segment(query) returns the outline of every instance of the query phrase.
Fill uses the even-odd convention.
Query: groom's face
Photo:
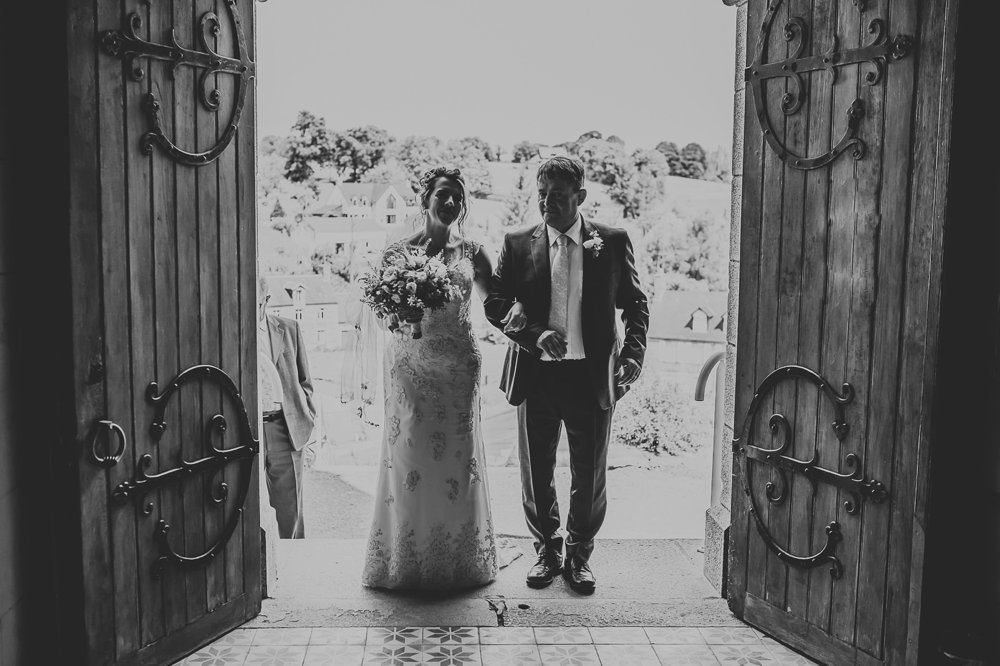
[[[581,189],[577,190],[572,183],[567,180],[542,176],[537,180],[539,210],[546,224],[560,231],[566,231],[575,221],[579,206],[584,200],[586,196],[586,190]]]

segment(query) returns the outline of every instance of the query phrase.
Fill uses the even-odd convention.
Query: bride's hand
[[[518,332],[524,329],[527,324],[527,319],[524,313],[524,305],[520,302],[514,302],[507,314],[501,321],[504,325],[504,332]]]

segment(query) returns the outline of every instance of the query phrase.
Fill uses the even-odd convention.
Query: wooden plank
[[[797,616],[783,611],[749,594],[747,600],[747,621],[758,627],[778,640],[808,655],[811,659],[820,663],[835,665],[881,666],[882,662],[858,650],[853,646],[829,635],[820,629]]]
[[[775,296],[777,300],[776,346],[774,356],[774,367],[798,363],[798,323],[801,299],[802,273],[802,245],[804,218],[805,172],[784,165],[780,229],[780,264]],[[769,523],[771,535],[782,548],[790,549],[791,519],[791,484],[795,475],[789,474],[783,477],[772,471],[771,477],[785,496],[784,502],[770,505]],[[791,568],[770,554],[767,563],[765,599],[780,608],[786,608],[787,577]],[[785,117],[784,146],[797,153],[807,154],[807,124],[811,112],[807,98],[801,112]],[[775,411],[786,416],[794,428],[798,428],[797,417],[798,391],[795,382],[785,382],[777,387],[775,394]],[[811,13],[811,0],[788,0],[788,17],[807,19]],[[793,54],[786,47],[787,57]]]
[[[236,139],[238,179],[240,307],[240,387],[253,431],[258,438],[257,359],[256,333],[257,217],[255,179],[256,167],[256,88],[252,80]],[[243,583],[247,599],[246,617],[253,617],[259,612],[261,601],[261,558],[260,531],[259,462],[255,462],[249,481],[250,485],[241,528],[243,532]],[[241,0],[239,5],[251,59],[255,60],[255,16],[256,4],[254,0]]]
[[[842,379],[851,383],[855,390],[855,399],[845,414],[851,429],[841,444],[838,458],[829,462],[841,473],[849,471],[845,463],[847,455],[863,453],[867,428],[868,381],[870,376],[871,332],[871,313],[875,295],[877,232],[877,214],[874,209],[880,163],[882,104],[879,94],[866,95],[867,86],[860,83],[861,68],[850,68],[855,76],[854,94],[865,103],[865,115],[858,133],[869,146],[864,158],[853,164],[854,211],[850,290],[849,330],[844,352],[846,369]],[[834,582],[831,615],[831,633],[842,640],[854,644],[860,545],[863,515],[848,513],[846,503],[854,500],[850,493],[839,491],[837,505],[837,519],[840,524],[843,538],[837,549],[845,573],[842,578]],[[872,16],[883,16],[869,11],[879,9],[873,5],[863,13],[849,11],[843,18],[853,25],[859,46],[867,40],[867,27]]]
[[[756,356],[758,271],[759,269],[763,154],[765,147],[761,128],[753,111],[752,91],[747,87],[744,92],[747,111],[744,118],[743,198],[741,211],[739,316],[737,335],[737,363],[735,378],[734,430],[738,434],[755,390],[754,375]],[[733,457],[732,469],[731,506],[732,516],[727,593],[729,606],[738,617],[742,617],[748,572],[748,547],[752,529],[744,487],[742,454],[736,453]],[[748,26],[758,26],[762,19],[763,4],[751,3],[748,7]],[[759,32],[748,29],[747,44],[748,53],[754,53]]]
[[[153,215],[153,250],[155,313],[155,377],[162,390],[178,372],[178,351],[176,196],[175,168],[173,161],[158,151],[152,159]],[[185,572],[170,566],[161,577],[163,600],[164,632],[170,633],[187,624]],[[158,469],[169,469],[176,466],[181,453],[180,428],[181,413],[179,401],[174,396],[166,406],[165,415],[167,428],[155,446]],[[174,81],[167,63],[150,63],[148,73],[153,91],[160,103],[162,125],[174,138]],[[170,541],[179,552],[185,553],[183,522],[183,497],[181,484],[172,484],[159,493],[159,514],[171,527]],[[160,2],[150,5],[150,32],[154,40],[169,43],[173,22],[173,2]]]
[[[920,437],[917,452],[914,508],[910,568],[910,588],[913,592],[908,605],[908,636],[920,638],[922,626],[922,597],[925,555],[925,525],[930,484],[931,433],[935,406],[938,400],[937,377],[940,340],[944,228],[948,211],[948,197],[952,151],[956,41],[958,18],[958,1],[952,0],[943,7],[938,7],[942,12],[930,25],[939,26],[942,32],[941,58],[935,80],[941,87],[930,101],[938,113],[936,130],[933,134],[937,151],[936,168],[929,174],[934,206],[928,211],[932,227],[927,302],[928,339],[923,381],[925,388],[921,409]],[[906,659],[912,662],[918,658],[919,641],[913,640],[907,646]]]
[[[188,626],[165,636],[157,642],[145,647],[134,655],[119,662],[117,666],[147,666],[151,664],[170,664],[206,645],[241,623],[242,618],[246,617],[246,609],[249,601],[244,595],[228,601],[199,622]]]
[[[99,92],[102,267],[106,409],[108,417],[122,426],[128,436],[129,445],[121,462],[108,471],[109,487],[132,478],[137,458],[132,424],[131,385],[129,351],[129,314],[128,291],[122,287],[128,283],[127,206],[127,169],[124,126],[125,73],[121,60],[102,56],[97,59]],[[139,596],[136,556],[136,517],[131,505],[110,508],[111,558],[114,581],[115,653],[119,656],[132,653],[140,647],[139,622]],[[125,3],[95,2],[98,20],[98,31],[122,28]]]
[[[182,370],[201,362],[201,349],[198,199],[196,168],[180,165],[175,170],[177,194],[176,205],[176,225],[178,280],[178,329],[179,357],[178,368]],[[186,151],[194,150],[196,143],[196,120],[197,80],[194,68],[180,67],[175,74],[174,129],[177,144]],[[193,478],[181,484],[183,500],[183,540],[185,552],[199,554],[205,551],[204,508],[205,504],[204,483]],[[186,461],[204,457],[201,389],[194,388],[180,393],[178,399],[181,410],[180,428],[183,455]],[[187,613],[188,623],[200,617],[207,611],[205,569],[197,568],[185,572]],[[180,45],[196,44],[195,15],[190,0],[174,0],[173,23]]]
[[[911,158],[910,143],[915,74],[915,58],[911,56],[894,63],[887,71],[885,81],[885,119],[884,152],[878,208],[881,216],[878,265],[879,269],[873,332],[870,412],[869,451],[878,446],[878,451],[866,459],[867,474],[888,484],[891,498],[896,492],[891,461],[898,441],[895,435],[899,378],[901,321]],[[856,641],[860,648],[877,656],[883,655],[883,624],[885,605],[892,591],[886,589],[889,541],[890,508],[894,502],[890,499],[889,504],[867,511],[864,517],[864,535],[882,535],[880,541],[863,538],[859,575],[859,590],[877,590],[878,603],[858,603]],[[910,2],[894,2],[888,15],[890,34],[916,34],[916,9]]]
[[[199,266],[201,345],[201,363],[221,366],[220,298],[218,162],[197,168],[199,237]],[[206,566],[207,608],[211,612],[225,602],[225,558],[216,558]],[[216,114],[199,103],[196,107],[197,131],[197,147],[200,152],[210,149],[217,142]],[[207,501],[203,504],[206,546],[215,543],[224,525],[224,506]],[[202,390],[203,410],[203,423],[219,412],[222,402],[221,392],[213,388]],[[218,13],[215,0],[195,0],[195,13],[198,18],[208,10]]]
[[[76,442],[87,442],[95,419],[107,417],[104,382],[95,383],[89,379],[91,361],[103,361],[101,263],[99,153],[100,119],[98,112],[97,54],[92,47],[96,32],[95,7],[90,3],[75,3],[67,8],[68,72],[70,107],[77,111],[69,116],[70,234],[74,345],[73,351],[76,425]],[[107,575],[107,566],[112,560],[109,519],[108,475],[89,460],[90,448],[78,446],[83,459],[79,460],[80,518],[83,595],[86,612],[83,619],[87,643],[87,660],[93,664],[113,661],[115,650],[115,612],[108,600],[114,599],[114,578]]]
[[[220,336],[222,368],[238,383],[240,377],[239,262],[238,251],[239,229],[239,213],[237,193],[237,179],[236,144],[230,144],[218,159],[219,194],[218,227],[220,275]],[[243,546],[242,530],[236,530],[227,542],[224,553],[225,598],[234,598],[243,593]],[[236,80],[233,76],[223,75],[216,77],[222,101],[216,119],[217,136],[223,135],[235,109],[237,92]],[[217,52],[233,57],[237,56],[235,27],[228,18],[228,13],[221,5],[218,10],[222,24],[217,43]],[[237,490],[241,483],[239,466],[227,465],[222,475],[231,491],[224,505],[226,523],[236,510]],[[227,399],[222,404],[222,413],[230,424],[236,425],[241,416],[233,403]],[[227,448],[239,446],[239,428],[232,427],[227,431],[225,439]]]
[[[884,480],[889,478],[896,413],[891,405],[896,393],[899,288],[901,276],[903,244],[901,235],[905,210],[905,181],[891,192],[884,182],[887,170],[897,168],[905,172],[908,159],[908,127],[901,136],[893,133],[902,108],[893,105],[909,105],[909,90],[913,82],[894,76],[900,63],[892,63],[892,73],[878,86],[862,86],[861,95],[867,112],[860,132],[868,146],[870,156],[859,165],[859,204],[870,208],[862,219],[861,242],[871,247],[870,260],[875,262],[871,283],[873,302],[869,306],[870,330],[868,334],[869,353],[866,388],[860,390],[853,413],[864,419],[851,424],[857,433],[864,433],[863,459],[867,476]],[[866,503],[862,505],[860,546],[856,592],[854,642],[859,648],[877,657],[882,658],[882,616],[885,600],[885,568],[889,506]],[[872,8],[873,16],[890,17],[889,0],[878,0]],[[882,217],[891,207],[894,220],[887,225]],[[895,197],[892,203],[886,202],[886,197]],[[893,345],[891,352],[882,345]]]
[[[955,3],[929,3],[920,15],[919,54],[917,61],[917,91],[914,117],[912,183],[904,290],[902,356],[898,410],[903,417],[898,424],[893,480],[896,485],[890,526],[888,630],[893,640],[886,642],[889,663],[915,663],[920,614],[912,605],[919,605],[923,555],[923,524],[922,487],[927,481],[928,444],[937,349],[941,256],[950,133]]]
[[[828,215],[829,177],[826,168],[806,172],[802,241],[801,306],[799,314],[798,361],[806,367],[818,369],[824,336],[823,319],[826,288],[826,259],[828,247]],[[807,155],[824,154],[830,147],[832,89],[827,72],[809,74],[808,124]],[[796,475],[792,483],[791,496],[791,519],[793,527],[790,536],[790,546],[794,554],[814,553],[818,546],[812,542],[814,491],[809,479]],[[811,387],[808,394],[801,391],[796,405],[795,434],[796,445],[792,455],[799,459],[810,459],[816,449],[820,395]],[[815,579],[827,585],[814,571],[790,568],[787,582],[786,609],[800,617],[807,617],[810,582]],[[812,40],[811,49],[814,54],[827,50],[834,40],[834,24],[830,0],[814,0],[811,25]]]
[[[137,455],[150,454],[153,461],[151,471],[159,469],[157,445],[150,434],[152,411],[146,400],[146,387],[155,377],[156,332],[154,326],[156,314],[154,275],[152,188],[152,163],[155,157],[142,154],[139,140],[148,130],[148,122],[143,109],[144,98],[151,88],[150,64],[142,62],[147,74],[142,82],[127,81],[125,85],[125,157],[127,176],[128,299],[130,332],[132,430],[131,441]],[[140,606],[141,644],[146,645],[164,636],[162,580],[151,576],[156,557],[154,537],[158,519],[162,516],[160,494],[156,492],[145,498],[155,504],[155,510],[146,516],[139,505],[135,507],[136,535],[137,584]],[[138,9],[143,21],[142,38],[149,39],[149,6]]]
[[[847,348],[851,323],[852,258],[854,241],[855,175],[856,164],[849,154],[844,154],[829,167],[830,187],[829,219],[830,223],[824,319],[824,336],[819,373],[838,388],[846,379]],[[854,575],[854,570],[845,568],[843,579],[831,582],[826,566],[813,570],[807,616],[809,621],[825,631],[830,630],[832,596],[836,587],[843,585],[845,580]],[[858,67],[842,67],[839,71],[832,98],[832,141],[838,141],[847,125],[847,110],[856,99],[858,86]],[[813,505],[814,517],[812,528],[812,549],[818,549],[826,540],[825,527],[838,517],[839,493],[833,485],[818,483]],[[829,426],[835,419],[833,405],[824,398],[820,403],[820,419],[816,439],[820,465],[837,470],[843,457],[840,444]],[[841,4],[837,9],[835,29],[843,49],[857,48],[860,43],[858,13],[855,7]],[[838,557],[843,551],[843,544],[837,548]],[[854,528],[843,524],[847,532]],[[845,542],[852,538],[845,532]]]
[[[765,147],[763,157],[759,275],[756,306],[757,315],[756,355],[754,384],[759,385],[776,366],[777,337],[784,172],[784,163],[770,147]],[[747,592],[763,599],[767,598],[768,572],[774,573],[782,565],[768,549],[763,538],[752,527],[747,557],[748,571]],[[771,513],[775,508],[764,496],[766,484],[776,482],[777,474],[772,467],[748,461],[752,498],[763,522],[772,532]],[[772,130],[778,137],[784,137],[785,117],[781,109],[781,100],[786,91],[785,79],[779,78],[763,84],[763,93]],[[762,402],[757,417],[755,440],[758,447],[775,448],[778,443],[768,427],[769,419],[776,409],[776,397],[773,393],[770,398]],[[769,36],[768,61],[782,59],[787,55],[787,46],[781,29],[772,29]],[[774,26],[784,26],[788,19],[788,4],[783,4],[775,18]]]
[[[888,664],[905,664],[909,642],[917,643],[916,637],[908,636],[908,608],[913,590],[909,590],[912,543],[914,485],[916,478],[916,451],[919,434],[916,414],[922,401],[926,322],[919,319],[926,307],[928,244],[926,216],[916,209],[917,204],[928,205],[925,189],[935,156],[927,140],[917,140],[917,136],[936,127],[936,123],[929,123],[927,116],[934,111],[926,104],[927,87],[936,87],[931,78],[935,69],[937,40],[928,37],[936,28],[927,22],[929,17],[916,9],[906,14],[907,3],[902,3],[901,12],[894,11],[893,24],[909,25],[919,44],[919,57],[915,59],[914,92],[911,115],[913,119],[908,207],[909,217],[904,238],[906,251],[902,287],[899,377],[896,411],[902,418],[897,421],[893,453],[887,587],[885,655]]]

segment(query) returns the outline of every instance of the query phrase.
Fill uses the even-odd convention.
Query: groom
[[[537,171],[538,203],[544,224],[506,234],[485,302],[486,315],[493,325],[504,330],[513,301],[522,303],[527,324],[517,332],[504,331],[511,340],[500,385],[510,403],[518,407],[519,445],[523,505],[528,525],[534,537],[537,559],[525,581],[534,588],[547,586],[561,570],[574,591],[592,593],[597,582],[588,562],[606,512],[606,460],[614,405],[641,373],[648,325],[648,302],[640,287],[631,244],[626,230],[586,222],[577,209],[586,197],[583,165],[576,159],[555,156],[541,165]],[[565,566],[554,477],[557,444],[564,424],[568,435],[571,475]],[[621,309],[625,341],[619,340],[615,309]]]

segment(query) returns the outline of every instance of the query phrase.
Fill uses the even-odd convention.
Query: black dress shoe
[[[587,562],[578,560],[574,558],[567,558],[565,566],[563,570],[563,574],[573,590],[582,594],[590,594],[594,592],[596,585],[596,579]]]
[[[532,588],[542,588],[548,586],[558,574],[563,566],[561,554],[542,551],[539,555],[536,562],[530,569],[526,578],[527,585]]]

